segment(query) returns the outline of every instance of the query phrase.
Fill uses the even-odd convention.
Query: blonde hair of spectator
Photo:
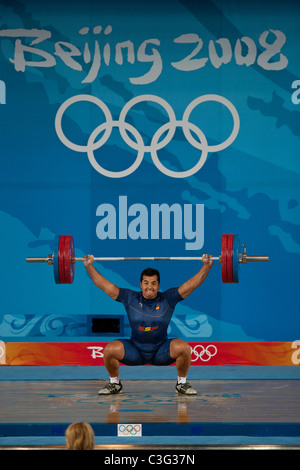
[[[68,426],[65,432],[66,442],[66,446],[67,450],[93,450],[94,446],[94,432],[92,428],[88,423],[82,422],[75,422]]]

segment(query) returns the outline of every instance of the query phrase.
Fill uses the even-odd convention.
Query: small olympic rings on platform
[[[205,346],[198,344],[200,345],[197,345],[193,348],[191,348],[192,359],[190,360],[193,362],[197,361],[199,359],[204,362],[208,362],[211,358],[217,354],[217,350],[216,346],[211,344],[206,347],[203,347]]]
[[[139,434],[141,430],[141,425],[139,424],[133,424],[135,425],[127,424],[119,424],[118,428],[118,432],[121,434],[125,436],[131,435],[133,436]]]
[[[55,122],[55,127],[58,137],[64,145],[74,151],[86,153],[91,164],[96,171],[110,178],[121,178],[129,175],[135,171],[142,162],[145,152],[149,152],[156,167],[163,173],[170,177],[177,178],[185,178],[193,175],[201,169],[206,161],[209,152],[217,152],[225,149],[234,141],[238,134],[240,125],[238,112],[231,102],[222,96],[211,94],[201,96],[193,100],[187,107],[181,120],[177,120],[172,107],[163,99],[155,95],[146,94],[135,97],[126,103],[121,112],[118,120],[113,120],[110,110],[103,101],[91,95],[82,94],[70,98],[61,105],[56,115]],[[198,105],[208,101],[214,101],[223,104],[231,113],[233,120],[233,129],[228,138],[216,145],[208,145],[207,140],[201,129],[189,120],[191,113]],[[104,114],[105,122],[96,127],[90,136],[86,145],[77,145],[66,137],[62,129],[62,118],[66,110],[73,104],[82,101],[91,102],[100,108]],[[157,152],[168,144],[174,136],[177,127],[182,127],[185,138],[195,148],[201,151],[200,159],[193,167],[185,171],[174,171],[167,168],[159,160]],[[94,152],[105,144],[110,137],[113,127],[118,127],[120,134],[127,145],[137,151],[137,156],[133,164],[123,171],[109,171],[102,167],[95,159]],[[141,133],[132,125],[125,121],[128,112],[135,104],[151,101],[163,107],[169,117],[169,122],[161,126],[152,137],[150,145],[145,145]],[[196,135],[199,140],[195,139],[192,133]],[[135,140],[130,137],[129,133],[133,136]],[[97,141],[98,136],[103,133]],[[166,135],[160,140],[165,133]]]

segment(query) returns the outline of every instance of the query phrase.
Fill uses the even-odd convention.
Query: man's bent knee
[[[123,359],[125,352],[123,343],[117,340],[116,340],[106,345],[103,352],[104,356],[104,358],[114,358],[119,360]]]
[[[175,359],[180,356],[185,356],[188,358],[192,357],[191,356],[191,349],[188,343],[183,340],[179,339],[175,338],[177,339],[172,340],[170,344],[170,353],[171,357]]]

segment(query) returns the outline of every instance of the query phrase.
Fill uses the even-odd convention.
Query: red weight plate
[[[65,279],[65,283],[70,284],[72,284],[74,276],[74,265],[72,261],[72,257],[74,256],[74,248],[73,239],[71,235],[66,235],[65,237],[64,250],[64,267]]]
[[[233,281],[234,283],[238,283],[239,281],[239,271],[240,265],[239,260],[240,242],[239,237],[236,233],[233,238],[233,260],[232,264],[233,268]]]
[[[233,283],[233,235],[231,234],[229,234],[227,238],[227,282],[229,283]]]
[[[75,273],[75,259],[74,261],[75,255],[75,250],[73,237],[70,234],[70,259],[71,257],[70,270],[71,282],[72,284],[74,279]]]
[[[61,284],[65,284],[66,282],[65,278],[64,259],[64,253],[65,239],[65,235],[61,235],[59,241],[58,259],[59,267],[59,272],[60,282]]]
[[[59,247],[59,238],[61,238],[57,235],[55,238],[53,252],[53,266],[55,283],[58,284],[60,284],[59,267],[58,257]]]
[[[222,279],[223,283],[227,283],[228,282],[227,263],[227,241],[228,235],[224,234],[222,235],[221,254],[221,267]]]

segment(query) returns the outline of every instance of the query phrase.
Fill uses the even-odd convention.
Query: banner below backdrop
[[[193,365],[223,364],[300,365],[300,323],[298,294],[300,255],[300,165],[299,160],[300,110],[300,3],[296,1],[220,0],[198,2],[190,0],[144,1],[70,1],[0,0],[0,163],[0,238],[2,252],[0,274],[0,363],[10,365],[71,363],[97,365],[88,348],[101,347],[114,338],[129,337],[130,329],[125,310],[93,285],[82,263],[76,261],[74,283],[67,285],[54,283],[53,266],[44,263],[28,264],[25,257],[46,257],[55,250],[55,236],[72,233],[78,258],[90,253],[96,256],[183,256],[220,255],[222,234],[238,234],[249,255],[267,255],[269,263],[249,263],[240,266],[239,283],[222,284],[221,265],[216,261],[205,283],[176,308],[168,332],[171,337],[181,337],[190,343],[194,356]],[[160,270],[162,290],[181,285],[201,268],[201,261],[123,261],[97,263],[97,269],[117,286],[138,289],[140,272],[149,265]]]

